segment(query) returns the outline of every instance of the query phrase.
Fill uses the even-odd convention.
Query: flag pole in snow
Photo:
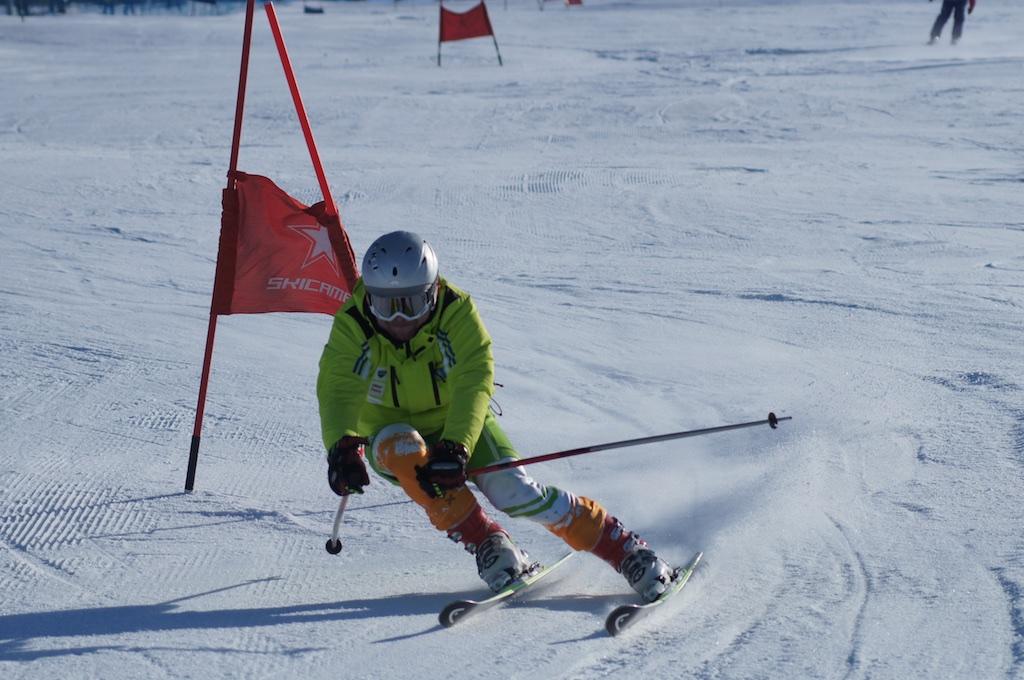
[[[224,221],[231,218],[237,219],[235,187],[235,181],[240,143],[251,39],[255,0],[248,0],[246,10],[239,78],[233,134],[227,185],[223,192],[222,225],[222,234],[224,231]],[[207,337],[194,425],[185,483],[185,491],[193,491],[201,437],[207,388],[210,373],[217,318],[216,307],[218,296],[215,291],[212,297]]]
[[[503,62],[502,59],[496,38],[496,37],[492,31],[491,36],[496,50],[499,66],[503,66]]]
[[[265,6],[312,162],[324,199],[322,204],[307,207],[289,196],[267,178],[237,171],[255,1],[248,0],[247,4],[237,102],[227,187],[223,191],[221,230],[206,346],[185,485],[186,491],[193,491],[217,319],[222,314],[280,312],[313,312],[333,314],[351,291],[358,275],[352,250],[323,170],[273,7],[269,2]],[[310,243],[307,259],[296,271],[281,263],[290,257],[294,246],[279,238],[291,238]],[[281,284],[297,274],[295,281],[305,281],[304,276],[314,276],[319,287],[289,287]],[[326,229],[329,248],[309,232],[320,234]],[[313,261],[307,261],[315,248],[321,249]],[[320,268],[304,274],[307,267]]]
[[[692,437],[767,424],[773,429],[777,429],[778,423],[793,419],[789,417],[777,417],[774,413],[770,412],[767,419],[741,423],[693,430],[652,436],[594,445],[527,458],[499,463],[475,470],[469,470],[469,476],[474,476],[511,468],[568,457],[592,453],[607,450],[683,438]]]

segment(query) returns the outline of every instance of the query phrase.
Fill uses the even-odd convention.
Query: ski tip
[[[439,621],[440,625],[446,628],[450,628],[460,621],[473,607],[475,603],[468,601],[456,601],[447,605],[439,614]]]
[[[635,615],[639,608],[637,605],[622,605],[613,610],[606,619],[606,631],[613,637],[618,635],[624,631],[633,621]]]

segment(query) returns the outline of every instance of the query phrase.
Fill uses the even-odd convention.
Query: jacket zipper
[[[394,366],[390,367],[391,390],[394,408],[399,408],[400,406],[397,391],[397,387],[399,383],[396,370]]]
[[[430,373],[434,397],[436,405],[440,406],[441,404],[438,385],[435,370],[435,365],[433,361],[428,363],[428,369]]]

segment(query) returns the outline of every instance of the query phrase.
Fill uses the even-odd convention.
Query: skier
[[[951,43],[955,45],[961,38],[965,17],[965,6],[968,14],[972,13],[977,0],[944,0],[940,12],[933,25],[930,36],[929,45],[934,44],[940,36],[943,28],[952,13],[954,20]]]
[[[329,487],[338,495],[362,493],[369,480],[364,457],[378,475],[398,486],[425,511],[432,525],[475,556],[478,573],[491,590],[497,592],[534,569],[526,553],[512,541],[507,531],[484,511],[465,482],[472,481],[492,505],[508,515],[537,521],[576,550],[589,551],[616,568],[645,600],[652,601],[669,586],[673,572],[636,533],[629,531],[598,502],[534,480],[520,466],[474,477],[473,470],[519,457],[488,408],[494,385],[491,340],[469,295],[440,276],[436,254],[426,240],[408,231],[396,231],[379,237],[364,255],[361,275],[349,299],[338,311],[321,359],[317,387],[324,445],[327,449]]]

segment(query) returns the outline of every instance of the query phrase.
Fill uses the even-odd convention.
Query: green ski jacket
[[[328,449],[344,435],[371,437],[383,427],[393,423],[407,423],[426,436],[440,434],[440,438],[463,444],[472,452],[481,433],[493,390],[494,367],[489,336],[469,295],[441,278],[437,306],[427,322],[410,341],[396,344],[378,330],[365,302],[367,293],[360,278],[351,297],[336,313],[331,332],[321,358],[317,389],[324,446]]]

